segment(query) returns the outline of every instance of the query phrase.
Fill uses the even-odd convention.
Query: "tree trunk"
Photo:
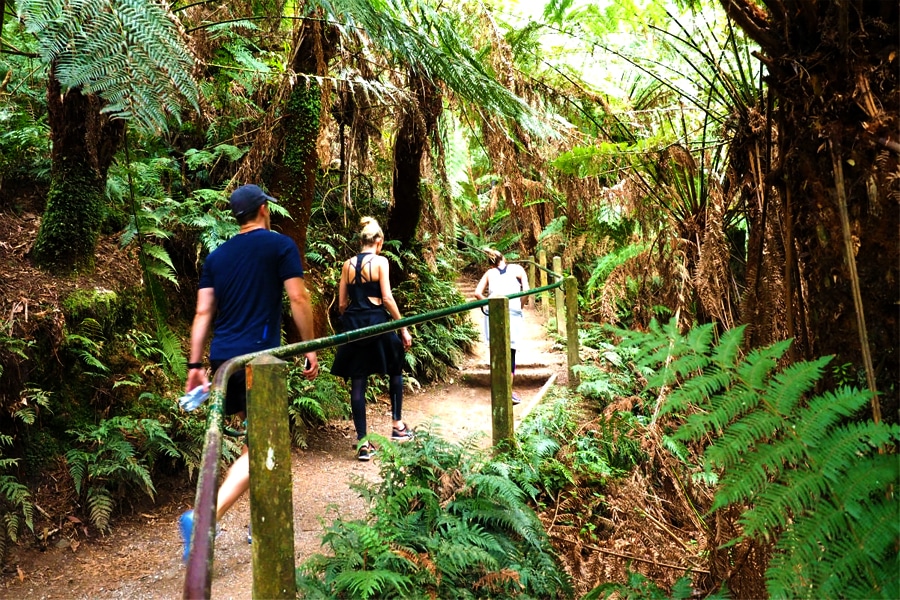
[[[48,113],[52,142],[51,165],[51,180],[46,207],[31,255],[37,265],[45,269],[60,273],[92,268],[95,249],[105,210],[105,191],[107,171],[124,135],[124,121],[112,120],[100,113],[102,102],[97,96],[84,95],[77,89],[62,93],[61,86],[53,75],[52,64],[48,87]]]
[[[274,219],[278,230],[296,242],[305,261],[308,228],[315,194],[319,160],[316,144],[319,132],[322,106],[322,89],[314,78],[298,77],[288,95],[277,130],[271,138],[280,141],[279,150],[273,160],[272,189],[281,204],[290,213],[291,219]],[[296,74],[324,75],[328,61],[333,57],[336,50],[332,31],[323,30],[320,20],[306,20],[297,35],[298,44],[291,67]],[[325,335],[327,318],[324,311],[317,310],[315,314],[315,335]],[[300,337],[292,320],[286,319],[286,336],[289,343],[300,342]]]
[[[428,144],[429,136],[435,131],[438,118],[442,110],[442,98],[434,83],[425,77],[412,73],[409,78],[409,86],[416,100],[403,108],[394,149],[393,195],[394,204],[390,213],[386,229],[386,238],[399,241],[403,246],[408,246],[414,239],[422,212],[423,202],[421,186],[422,172],[422,159]]]
[[[321,104],[321,88],[313,79],[305,82],[301,79],[291,90],[282,122],[285,129],[284,148],[279,175],[281,182],[279,198],[283,206],[290,212],[292,219],[280,220],[279,227],[283,233],[293,238],[297,243],[303,255],[305,255],[307,232],[315,190],[318,159],[316,144],[319,128]]]
[[[283,131],[282,151],[275,166],[273,185],[283,206],[291,213],[291,219],[278,220],[279,229],[297,242],[301,252],[305,257],[308,226],[314,199],[319,160],[316,144],[320,126],[320,115],[322,107],[322,89],[315,79],[299,77],[290,92],[280,123]],[[318,20],[304,21],[298,36],[299,43],[292,66],[293,71],[299,74],[316,75],[320,67],[324,67],[334,54],[334,48],[327,38]]]
[[[885,417],[896,422],[900,365],[900,324],[896,305],[900,280],[900,237],[897,226],[900,221],[900,180],[896,176],[900,155],[897,134],[900,129],[900,93],[897,42],[900,37],[900,8],[896,2],[859,2],[820,0],[788,3],[796,9],[783,11],[779,2],[766,14],[753,0],[721,0],[727,12],[760,46],[769,73],[768,84],[775,97],[775,122],[780,123],[769,181],[774,187],[768,219],[779,218],[780,239],[767,238],[764,243],[774,248],[788,240],[784,255],[794,257],[785,272],[800,275],[799,288],[781,294],[781,303],[789,297],[792,321],[800,330],[795,337],[801,359],[835,354],[834,368],[852,365],[832,382],[865,385],[863,350],[850,265],[846,257],[839,197],[845,196],[868,344],[874,355],[875,371]],[[755,218],[750,228],[765,237],[776,230]],[[844,176],[839,179],[832,157],[833,148]],[[763,254],[751,252],[748,262]],[[771,324],[755,323],[763,331]]]

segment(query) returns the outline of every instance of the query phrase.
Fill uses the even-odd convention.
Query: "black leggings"
[[[368,377],[353,377],[351,381],[351,387],[350,400],[352,416],[357,435],[357,440],[361,440],[367,433],[366,414],[366,403],[365,399]],[[403,375],[391,375],[389,381],[389,393],[391,401],[392,417],[394,421],[402,420],[403,379]]]

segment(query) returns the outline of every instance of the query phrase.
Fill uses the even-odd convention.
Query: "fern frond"
[[[669,401],[674,406],[666,408],[667,413],[693,405],[699,405],[713,397],[718,393],[726,391],[732,382],[733,373],[727,370],[722,370],[710,362],[709,367],[683,383],[672,395],[676,396]]]
[[[742,537],[775,540],[775,551],[765,577],[771,597],[887,597],[898,589],[897,548],[900,543],[900,514],[893,494],[900,480],[895,449],[900,439],[900,427],[861,419],[860,413],[870,402],[870,393],[845,387],[810,397],[831,357],[779,367],[791,342],[787,340],[740,355],[743,329],[725,332],[714,348],[708,328],[682,335],[670,324],[652,323],[647,334],[625,334],[622,339],[637,348],[636,356],[647,369],[661,369],[651,381],[654,385],[673,385],[662,413],[673,415],[691,413],[673,437],[675,442],[709,440],[704,453],[704,472],[712,476],[720,472],[712,510],[734,505],[742,506]]]
[[[166,129],[169,117],[179,118],[181,98],[198,110],[197,87],[191,75],[193,63],[175,21],[161,4],[139,0],[23,0],[16,5],[28,31],[38,37],[42,59],[55,65],[55,74],[63,86],[70,89],[80,88],[86,94],[97,93],[108,103],[103,111],[114,116],[132,121],[151,134]]]
[[[466,575],[474,571],[493,570],[498,567],[498,562],[495,556],[483,548],[461,543],[449,536],[443,539],[434,553],[434,560],[442,572],[455,579],[464,579]]]
[[[797,409],[822,375],[824,367],[830,362],[831,357],[824,357],[814,361],[805,361],[792,364],[773,377],[766,398],[767,402],[773,411],[783,415],[788,415]]]
[[[726,330],[722,335],[718,343],[712,351],[711,355],[712,361],[722,369],[731,370],[738,361],[741,353],[741,347],[743,340],[746,324],[732,329]]]
[[[108,531],[109,527],[109,520],[116,504],[106,488],[93,486],[88,489],[87,494],[87,501],[91,522],[102,532]]]
[[[363,599],[392,596],[392,592],[402,597],[413,587],[409,578],[388,570],[363,570],[359,571],[346,571],[338,575],[335,579],[335,591],[349,593],[350,597]]]
[[[186,365],[186,360],[183,354],[180,338],[164,323],[159,323],[156,330],[156,340],[158,344],[158,348],[164,363],[168,368],[169,372],[175,374],[180,374],[184,372]]]
[[[778,342],[768,347],[753,349],[738,366],[737,373],[741,380],[752,389],[759,390],[765,389],[767,380],[790,345],[791,340]]]
[[[794,428],[796,434],[804,444],[813,445],[819,445],[820,434],[846,418],[856,414],[869,403],[869,393],[852,388],[844,387],[837,390],[828,391],[808,402],[808,407],[802,410],[799,417],[795,419]]]
[[[726,429],[721,438],[709,446],[705,454],[711,467],[715,469],[729,469],[741,461],[743,455],[752,451],[756,445],[775,438],[779,430],[785,426],[784,416],[760,410],[751,413],[742,418]],[[699,432],[695,429],[694,436]]]

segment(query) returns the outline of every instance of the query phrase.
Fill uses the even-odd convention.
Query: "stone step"
[[[551,369],[545,368],[526,368],[524,369],[517,365],[514,381],[515,387],[538,387],[544,384],[554,373]],[[473,387],[489,387],[491,383],[491,373],[489,369],[484,368],[482,369],[469,369],[459,374],[460,382]]]

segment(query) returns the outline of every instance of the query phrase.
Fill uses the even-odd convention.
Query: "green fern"
[[[414,597],[465,598],[527,597],[560,598],[572,594],[568,581],[557,564],[539,520],[525,502],[525,492],[512,481],[485,467],[473,452],[474,443],[450,444],[425,429],[412,441],[401,445],[381,444],[381,482],[373,483],[359,479],[353,485],[372,506],[367,521],[333,521],[322,538],[330,556],[320,555],[302,563],[298,571],[298,589],[305,598],[399,598]]]
[[[88,374],[97,375],[109,372],[109,368],[100,360],[104,341],[95,341],[85,336],[77,334],[67,334],[63,345],[81,360],[88,369]]]
[[[740,521],[744,531],[731,545],[746,537],[774,540],[774,552],[765,577],[772,597],[816,598],[821,597],[892,598],[900,597],[900,564],[896,550],[900,541],[900,521],[895,494],[900,474],[895,448],[900,440],[900,426],[871,421],[862,416],[870,401],[869,393],[848,387],[811,395],[830,361],[829,357],[779,368],[790,342],[781,342],[740,355],[743,327],[725,332],[717,344],[713,339],[711,326],[697,327],[682,336],[671,321],[667,326],[652,325],[648,334],[621,331],[625,344],[639,347],[639,363],[660,369],[652,380],[657,385],[675,386],[662,410],[663,414],[691,413],[673,437],[676,442],[709,440],[702,457],[706,473],[720,481],[712,508],[744,507]]]
[[[198,110],[197,89],[191,75],[193,61],[186,49],[178,26],[162,4],[140,0],[24,0],[15,4],[28,30],[39,38],[41,57],[54,67],[56,76],[64,87],[71,89],[79,88],[86,94],[99,94],[107,103],[103,110],[114,117],[134,121],[146,131],[153,133],[165,129],[169,117],[179,117],[183,98]]]
[[[417,325],[414,334],[418,341],[407,353],[407,361],[414,376],[424,381],[432,381],[446,379],[451,368],[458,364],[464,353],[471,349],[480,334],[466,314],[456,314]],[[405,314],[420,314],[445,308],[466,302],[453,282],[454,278],[448,266],[444,265],[436,272],[432,271],[410,250],[396,258],[415,271],[408,280],[398,286],[395,292]]]
[[[23,522],[28,529],[33,531],[33,514],[34,506],[31,500],[31,495],[27,487],[19,481],[17,477],[7,472],[16,468],[20,459],[12,458],[4,458],[0,450],[0,560],[4,557],[8,542],[16,543]],[[0,448],[12,445],[13,439],[10,435],[0,434]]]
[[[92,486],[87,489],[86,493],[87,505],[91,523],[101,531],[107,531],[109,528],[111,516],[115,506],[115,502],[110,493],[105,487],[99,486]]]
[[[170,439],[163,425],[154,419],[135,420],[129,417],[119,416],[101,422],[98,426],[69,431],[80,446],[67,451],[66,457],[76,490],[79,494],[83,493],[86,500],[91,523],[103,532],[108,530],[112,513],[118,501],[133,490],[141,491],[152,499],[156,494],[151,475],[153,463],[160,454],[172,457],[181,457],[181,453]]]
[[[640,573],[628,570],[627,574],[628,578],[627,583],[620,583],[610,582],[599,586],[584,596],[582,600],[597,600],[611,598],[626,600],[684,600],[695,597],[690,576],[683,576],[677,580],[670,591],[665,590]],[[708,600],[726,600],[729,596],[721,592],[703,596]]]
[[[51,392],[32,386],[28,386],[23,390],[20,403],[21,407],[14,410],[13,417],[21,421],[27,425],[33,425],[41,411],[52,414],[50,399],[51,397]]]

